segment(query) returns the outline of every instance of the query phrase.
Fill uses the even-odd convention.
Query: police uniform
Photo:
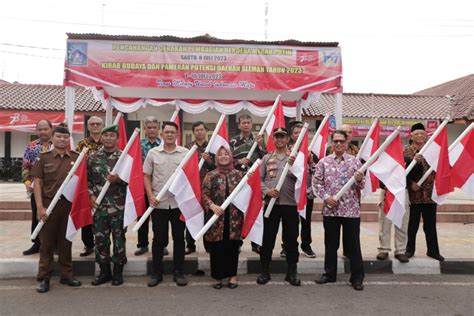
[[[260,284],[265,284],[270,280],[269,267],[281,219],[283,227],[283,240],[286,250],[286,261],[288,265],[288,271],[286,280],[293,285],[300,285],[300,281],[296,279],[296,268],[299,257],[297,237],[298,239],[298,234],[299,216],[297,210],[297,204],[295,198],[295,188],[296,178],[290,171],[286,177],[282,187],[279,192],[279,196],[268,218],[264,217],[264,230],[262,247],[260,253],[260,259],[262,266],[262,273],[256,281]],[[275,151],[265,155],[262,160],[260,171],[262,186],[262,192],[265,197],[265,204],[268,205],[270,198],[267,194],[270,190],[276,187],[289,156],[286,151],[283,155]],[[274,129],[273,135],[281,134],[288,135],[288,132],[283,128]]]
[[[41,243],[39,264],[37,277],[37,281],[48,280],[48,290],[49,288],[49,283],[53,270],[53,254],[54,248],[57,244],[58,250],[58,259],[60,267],[60,277],[62,281],[67,280],[72,280],[73,276],[71,254],[71,242],[65,238],[69,214],[71,207],[71,203],[62,197],[57,203],[48,218],[39,234]],[[67,176],[78,157],[78,153],[73,151],[65,151],[63,157],[55,148],[50,151],[40,154],[39,159],[32,168],[31,175],[35,178],[42,179],[41,196],[43,206],[47,208]]]
[[[124,209],[126,194],[126,188],[127,184],[120,179],[119,182],[111,183],[109,188],[100,204],[96,209],[93,216],[93,229],[95,240],[95,251],[96,261],[99,265],[101,269],[101,274],[109,276],[103,279],[110,279],[110,263],[114,263],[114,282],[117,278],[116,285],[120,285],[123,281],[122,276],[123,265],[127,263],[126,250],[126,240],[125,236],[126,228],[123,227],[124,215]],[[97,198],[106,182],[106,178],[111,172],[123,151],[116,149],[112,152],[107,152],[102,148],[88,157],[88,174],[89,194]],[[103,129],[101,133],[112,131],[117,133],[116,124]],[[111,258],[110,254],[110,235],[112,235],[113,245],[113,254]],[[93,285],[99,285],[105,282],[93,282]]]

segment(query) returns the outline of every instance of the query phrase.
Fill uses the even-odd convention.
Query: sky
[[[342,0],[325,1],[279,0],[242,0],[238,1],[212,0],[193,1],[177,0],[75,0],[18,0],[0,2],[0,79],[10,82],[41,84],[62,84],[64,60],[67,33],[91,33],[145,35],[151,36],[172,35],[183,37],[191,37],[206,34],[223,39],[274,40],[296,39],[302,41],[325,42],[339,42],[342,51],[343,69],[343,84],[345,92],[408,94],[474,73],[474,1],[470,0],[409,0],[390,1]],[[268,15],[264,15],[268,5]]]

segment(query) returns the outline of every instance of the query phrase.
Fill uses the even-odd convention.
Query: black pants
[[[138,241],[137,248],[147,247],[149,244],[148,238],[149,232],[149,225],[150,217],[147,217],[147,218],[139,229],[138,232]],[[147,198],[145,198],[145,209],[148,209],[149,205],[149,202]],[[140,220],[141,217],[137,217],[137,221]]]
[[[187,229],[186,230],[186,235],[185,233],[186,243],[186,247],[189,248],[195,249],[196,247],[195,241]],[[206,251],[209,251],[209,242],[208,242],[203,238],[202,237],[204,247]]]
[[[86,225],[88,226],[84,226],[81,230],[81,238],[86,248],[93,248],[94,246],[94,237],[93,232],[92,225]]]
[[[181,213],[178,207],[173,209],[154,209],[151,215],[153,228],[152,255],[153,259],[153,273],[159,274],[163,274],[163,249],[168,243],[168,224],[170,221],[171,225],[173,242],[173,271],[183,271],[185,246],[184,239],[184,234],[185,224],[180,218]]]
[[[347,236],[346,240],[347,242],[346,247],[347,254],[350,261],[351,274],[350,283],[362,282],[364,278],[364,270],[360,244],[360,218],[354,218],[334,217],[324,216],[323,221],[325,241],[325,261],[324,265],[325,273],[330,279],[335,281],[337,277],[337,253],[340,241],[340,230],[342,226],[344,236]]]
[[[264,226],[263,241],[260,255],[260,259],[263,264],[268,264],[271,262],[273,250],[275,245],[276,237],[278,232],[280,220],[281,218],[282,224],[283,242],[284,242],[286,253],[286,260],[288,264],[292,264],[297,263],[299,258],[298,245],[298,240],[297,242],[298,235],[299,215],[296,206],[280,205],[275,205],[273,208],[269,218],[264,217]]]
[[[300,218],[301,222],[301,249],[305,250],[309,248],[311,243],[312,243],[311,230],[311,220],[314,202],[314,201],[315,200],[307,198],[306,213],[306,219],[302,218],[303,217]]]
[[[432,255],[439,255],[439,248],[437,236],[436,221],[436,216],[437,204],[411,204],[410,209],[410,214],[408,228],[408,238],[406,250],[408,252],[414,254],[416,249],[416,236],[418,231],[421,215],[423,218],[423,229],[425,233],[427,248],[428,253]]]
[[[38,224],[37,213],[37,207],[34,195],[35,194],[31,194],[31,207],[32,213],[31,228],[31,232],[32,234]],[[38,235],[36,239],[32,241],[35,245],[39,247],[41,243],[40,240],[39,236]]]

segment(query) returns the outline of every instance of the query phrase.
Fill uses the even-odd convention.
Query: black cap
[[[288,134],[288,130],[286,128],[278,127],[273,130],[273,136],[275,136],[279,134],[280,135],[282,135],[287,136]]]
[[[425,130],[425,128],[423,124],[421,123],[417,123],[413,125],[412,124],[411,131],[412,132],[416,130]]]
[[[295,127],[301,127],[302,129],[303,125],[303,122],[301,121],[293,120],[288,123],[288,128],[291,132]]]

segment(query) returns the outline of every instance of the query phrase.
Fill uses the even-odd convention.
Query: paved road
[[[46,314],[50,315],[109,314],[208,315],[273,315],[345,315],[349,314],[360,315],[474,315],[474,276],[454,275],[423,276],[391,275],[371,275],[366,278],[366,289],[361,292],[354,291],[347,283],[348,275],[340,275],[337,283],[329,285],[317,285],[312,281],[315,275],[302,275],[303,286],[295,288],[283,283],[283,275],[275,275],[272,283],[265,286],[255,285],[255,275],[245,275],[240,278],[240,286],[234,290],[226,289],[216,290],[210,287],[206,277],[192,277],[189,286],[182,288],[176,287],[169,276],[165,276],[165,281],[156,288],[146,288],[146,277],[127,278],[125,284],[119,287],[105,286],[97,288],[89,285],[90,279],[82,278],[84,286],[74,289],[58,284],[57,279],[53,279],[51,291],[46,294],[37,294],[34,289],[34,279],[22,279],[0,280],[0,315]]]

